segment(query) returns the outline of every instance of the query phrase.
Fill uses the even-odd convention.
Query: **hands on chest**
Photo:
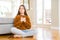
[[[26,18],[25,17],[21,17],[21,21],[20,19],[21,22],[26,22]]]

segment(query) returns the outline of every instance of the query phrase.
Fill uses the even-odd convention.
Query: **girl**
[[[29,30],[31,28],[31,24],[29,16],[28,16],[24,5],[21,5],[19,8],[17,16],[14,18],[14,23],[13,21],[14,26],[15,27],[11,28],[11,32],[16,35],[13,36],[16,37],[20,37],[20,34],[26,36],[34,32]]]

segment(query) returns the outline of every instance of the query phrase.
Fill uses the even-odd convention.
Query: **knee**
[[[13,32],[13,28],[11,28],[11,32]]]
[[[12,34],[13,33],[14,33],[15,28],[13,26],[11,29]]]

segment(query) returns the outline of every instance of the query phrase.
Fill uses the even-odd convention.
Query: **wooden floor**
[[[26,38],[8,38],[12,35],[0,35],[0,40],[36,40],[32,37]],[[52,31],[52,40],[60,40],[59,38],[60,38],[57,31],[55,30],[56,31]]]
[[[8,38],[12,35],[0,35],[0,40],[36,40],[36,39],[32,37],[28,38]],[[58,33],[58,30],[52,30],[52,40],[60,40],[60,37]]]
[[[0,35],[0,40],[36,40],[32,37],[26,38],[10,38],[9,39],[10,35]],[[56,32],[55,34],[55,30],[53,33],[54,33],[52,38],[54,38],[51,40],[60,40],[58,36],[59,36]]]
[[[57,30],[53,30],[52,33],[52,40],[60,40],[59,31]]]
[[[26,38],[10,38],[9,39],[10,35],[0,35],[0,40],[36,40],[32,37]]]

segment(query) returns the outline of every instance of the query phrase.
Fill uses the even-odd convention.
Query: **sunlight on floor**
[[[37,31],[37,40],[52,40],[52,36],[51,31],[47,30],[43,28],[38,28]]]

